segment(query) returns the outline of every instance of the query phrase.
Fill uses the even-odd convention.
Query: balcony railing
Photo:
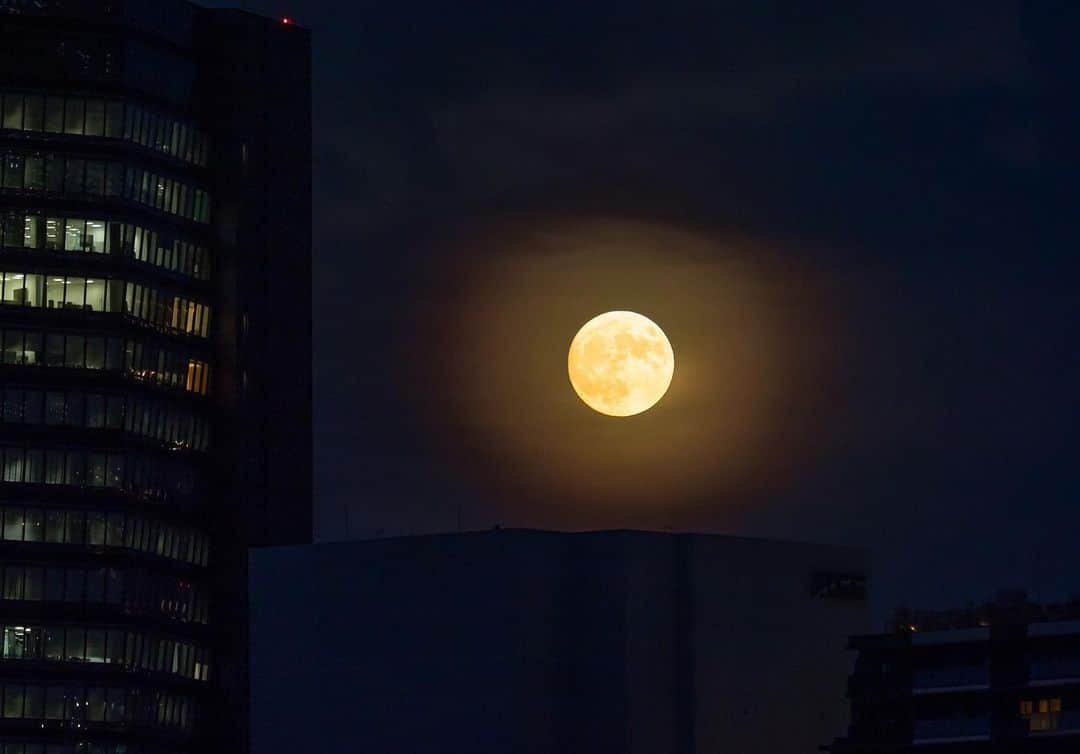
[[[945,740],[973,740],[990,737],[990,722],[988,716],[981,717],[970,717],[916,720],[913,739],[915,744],[934,742],[939,742]]]
[[[983,664],[973,665],[937,667],[915,669],[912,678],[912,689],[917,693],[928,693],[950,688],[962,688],[987,685],[989,681],[989,674],[987,665]]]
[[[1060,656],[1040,657],[1032,657],[1030,665],[1030,671],[1029,678],[1032,683],[1040,685],[1073,679],[1080,680],[1080,656]]]

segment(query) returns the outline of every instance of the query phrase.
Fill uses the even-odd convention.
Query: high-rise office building
[[[837,754],[875,754],[930,751],[965,752],[1080,752],[1080,601],[1046,605],[1031,603],[1023,593],[1002,592],[993,603],[945,611],[902,611],[890,633],[852,637],[849,647],[859,653],[850,679],[851,725],[846,736],[835,741],[829,749]]]
[[[177,0],[0,0],[0,547],[0,750],[5,754],[142,754],[152,752],[243,752],[247,746],[247,547],[309,541],[311,536],[310,41],[308,33],[283,20],[202,8]]]

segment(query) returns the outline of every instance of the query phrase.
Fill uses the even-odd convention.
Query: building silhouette
[[[252,554],[253,751],[264,754],[304,751],[361,751],[460,754],[587,752],[603,754],[683,754],[812,752],[847,721],[844,685],[851,663],[843,651],[845,637],[868,626],[865,553],[854,549],[708,535],[613,531],[569,533],[506,529],[480,532],[263,549]]]
[[[892,633],[852,637],[848,646],[859,654],[849,684],[852,720],[848,734],[829,747],[835,754],[876,754],[882,752],[1071,752],[1080,750],[1080,602],[1057,605],[1034,605],[1021,593],[1002,593],[992,604],[949,611],[899,612]]]
[[[141,754],[153,752],[242,752],[248,748],[247,546],[311,541],[310,40],[304,29],[237,11],[211,11],[177,0],[0,0],[0,513],[0,619],[3,635],[0,663],[0,750],[5,754]]]

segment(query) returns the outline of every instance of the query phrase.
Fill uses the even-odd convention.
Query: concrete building
[[[849,684],[853,720],[847,736],[836,741],[830,749],[838,754],[878,754],[886,752],[1073,752],[1080,751],[1080,601],[1058,605],[1034,605],[1021,593],[1002,593],[994,603],[950,611],[900,612],[891,633],[852,637],[849,647],[859,654]]]
[[[522,530],[494,531],[268,549],[252,553],[253,753],[332,751],[486,754],[564,753],[615,754],[811,753],[846,725],[845,680],[850,669],[843,647],[847,635],[867,628],[866,556],[852,549],[719,536],[618,531],[571,534]]]

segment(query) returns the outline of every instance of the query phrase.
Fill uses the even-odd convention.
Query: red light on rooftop
[[[293,25],[293,21],[290,17],[286,16],[285,16],[281,18],[281,23],[284,25]]]

